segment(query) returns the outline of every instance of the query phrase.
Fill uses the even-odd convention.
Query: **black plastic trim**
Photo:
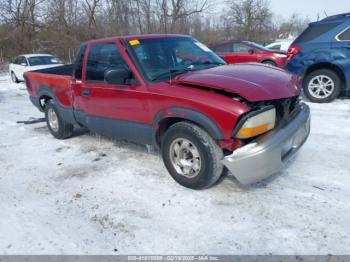
[[[30,100],[34,106],[38,108],[39,111],[43,112],[43,109],[40,103],[40,102],[39,98],[34,96],[30,96],[30,98],[29,96]]]
[[[169,118],[182,118],[193,122],[203,127],[214,139],[218,140],[225,139],[223,134],[215,123],[215,122],[205,115],[197,111],[191,109],[175,107],[173,108],[168,108],[158,112],[153,121],[154,135],[157,134],[158,128],[159,123],[163,120]]]
[[[66,107],[61,104],[60,103],[53,91],[49,88],[45,86],[40,86],[42,87],[39,87],[38,97],[36,98],[40,106],[39,110],[43,112],[44,110],[41,105],[40,102],[40,98],[44,96],[50,97],[52,99],[52,103],[54,103],[61,117],[67,122],[74,125],[78,125],[77,121],[76,121],[73,108],[69,107]]]
[[[113,119],[97,116],[86,116],[86,126],[92,131],[107,137],[118,139],[123,139],[134,142],[142,144],[147,144],[152,145],[154,141],[153,138],[153,129],[151,125],[147,125],[129,121]]]

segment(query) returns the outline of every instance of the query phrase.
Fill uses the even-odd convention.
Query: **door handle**
[[[348,45],[344,45],[343,48],[350,49],[350,44],[346,44]]]
[[[86,90],[84,90],[81,92],[82,96],[90,96],[90,91]]]

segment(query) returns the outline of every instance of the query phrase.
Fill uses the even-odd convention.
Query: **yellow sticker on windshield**
[[[129,44],[133,46],[138,45],[140,44],[139,40],[135,39],[133,40],[131,40],[130,39]]]

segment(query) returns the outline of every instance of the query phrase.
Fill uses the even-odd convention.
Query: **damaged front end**
[[[240,131],[249,118],[255,113],[264,112],[269,112],[273,109],[275,113],[275,123],[272,129],[266,131],[260,125],[256,129],[262,133],[255,136],[244,140],[245,145],[235,150],[232,154],[225,157],[222,161],[223,163],[237,179],[241,183],[245,185],[251,184],[266,178],[282,169],[286,161],[297,152],[308,138],[310,131],[310,108],[305,104],[300,102],[299,97],[290,98],[252,104],[251,106],[252,110],[246,116],[242,116],[233,133],[233,137],[239,138],[245,134],[249,134],[249,128],[245,133]]]

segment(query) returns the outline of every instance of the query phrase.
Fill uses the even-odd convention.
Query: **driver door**
[[[78,93],[75,91],[76,99],[80,100],[75,102],[79,107],[80,115],[83,114],[85,119],[85,123],[90,130],[114,138],[131,140],[136,142],[147,143],[151,136],[151,126],[147,125],[147,121],[149,112],[144,86],[138,84],[137,81],[130,81],[131,84],[126,83],[120,84],[112,84],[107,82],[105,76],[107,71],[115,69],[126,69],[130,71],[130,78],[133,77],[132,73],[115,43],[94,43],[88,47],[87,57],[85,63],[85,72],[83,73],[82,80]]]
[[[237,63],[236,58],[233,47],[233,43],[225,43],[213,48],[214,52],[218,54],[226,63],[230,64]]]
[[[254,62],[258,62],[258,56],[256,51],[251,46],[241,43],[234,43],[233,49],[234,47],[234,52],[236,60],[236,63],[243,63]]]

